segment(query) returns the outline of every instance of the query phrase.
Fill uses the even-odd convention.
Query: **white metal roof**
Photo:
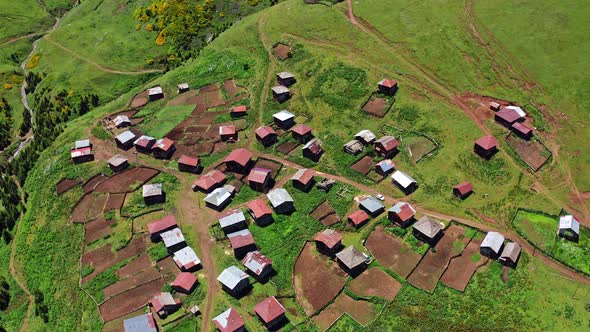
[[[292,73],[285,71],[278,73],[277,76],[278,77],[282,79],[294,78],[293,77],[295,76]]]
[[[179,250],[174,253],[174,260],[178,265],[185,266],[191,265],[191,263],[195,265],[200,265],[201,263],[200,259],[198,257],[192,248],[187,246],[182,249]]]
[[[509,109],[516,111],[516,112],[521,118],[526,116],[526,112],[523,111],[521,107],[516,106],[512,105],[513,106],[508,106],[504,108]]]
[[[566,229],[571,230],[577,234],[579,234],[580,225],[578,220],[574,217],[571,215],[564,215],[566,216],[561,216],[559,220],[559,229]]]
[[[273,208],[275,208],[286,202],[294,202],[293,198],[290,195],[286,189],[282,188],[278,188],[270,191],[267,195],[268,198]]]
[[[484,247],[492,249],[495,253],[499,253],[504,241],[504,237],[501,233],[491,231],[486,234],[486,235],[480,246],[480,247]]]
[[[90,147],[90,140],[88,139],[83,139],[85,140],[81,140],[75,141],[75,149],[85,148],[86,147]]]
[[[163,242],[167,249],[168,248],[169,248],[180,243],[184,242],[185,240],[184,236],[181,230],[177,227],[168,231],[161,233],[161,237]]]
[[[246,220],[245,216],[242,210],[236,210],[232,212],[234,213],[228,214],[220,218],[219,219],[220,226],[223,228],[243,222]]]
[[[280,85],[272,87],[272,91],[276,94],[290,93],[288,92],[290,92],[288,88],[284,86]]]
[[[230,199],[231,195],[229,191],[223,187],[214,190],[204,198],[205,202],[209,203],[215,206],[220,206],[224,203],[229,199]]]
[[[224,285],[230,289],[234,289],[243,279],[248,279],[248,275],[246,273],[235,266],[231,266],[222,271],[222,273],[218,276],[217,280]]]
[[[371,131],[367,129],[366,129],[359,131],[355,136],[355,138],[360,139],[367,143],[370,143],[376,139],[376,135]]]
[[[406,173],[398,170],[393,173],[391,177],[393,180],[395,182],[404,188],[407,188],[414,183],[416,183],[416,180],[415,180],[410,176]]]
[[[153,95],[162,94],[163,92],[162,88],[159,86],[158,86],[148,89],[148,95]]]
[[[280,121],[287,121],[287,120],[295,118],[295,115],[290,112],[286,110],[282,110],[279,112],[274,114],[273,117],[274,118]]]
[[[136,137],[134,133],[128,130],[126,131],[125,131],[116,136],[116,138],[120,143],[124,143],[123,144],[135,139],[135,137]]]
[[[108,160],[108,162],[109,164],[115,166],[119,166],[124,163],[128,161],[129,160],[125,157],[121,155],[116,155],[112,157]]]
[[[143,197],[148,197],[153,196],[162,195],[163,190],[162,187],[162,183],[155,183],[151,184],[147,184],[143,186]]]

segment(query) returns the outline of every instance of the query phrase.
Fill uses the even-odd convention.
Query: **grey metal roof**
[[[187,83],[180,83],[182,84],[178,84],[177,87],[177,88],[181,90],[186,89],[190,88],[189,87],[189,84]]]
[[[363,129],[365,130],[362,130],[355,135],[355,139],[356,138],[363,141],[367,143],[370,143],[376,139],[376,135],[371,131],[367,129]]]
[[[168,231],[161,233],[161,237],[163,242],[167,249],[168,248],[169,248],[185,241],[184,235],[180,229],[176,227]]]
[[[277,76],[278,77],[282,79],[294,78],[294,75],[292,73],[285,71],[278,73]]]
[[[404,188],[408,188],[411,184],[416,183],[416,180],[414,179],[406,173],[398,170],[393,173],[391,177],[393,180],[395,182]]]
[[[206,202],[215,206],[220,206],[224,204],[225,202],[231,198],[231,194],[230,193],[226,188],[222,187],[216,189],[206,196],[204,200]]]
[[[85,148],[86,147],[90,147],[90,140],[88,139],[83,139],[85,140],[81,140],[75,141],[75,149]]]
[[[359,205],[368,211],[372,213],[373,213],[381,209],[384,209],[384,205],[376,198],[372,196],[368,196],[359,203]]]
[[[580,224],[579,223],[577,219],[571,215],[564,215],[566,216],[561,216],[559,220],[559,230],[570,230],[574,232],[579,235]]]
[[[157,332],[157,328],[151,314],[142,315],[127,319],[124,320],[124,328],[125,332]]]
[[[295,115],[292,113],[286,110],[282,110],[279,112],[274,114],[273,117],[274,118],[280,121],[284,121],[295,118]]]
[[[200,259],[198,257],[192,248],[187,246],[179,250],[174,253],[174,261],[178,264],[182,266],[186,266],[191,264],[192,263],[195,265],[200,265],[201,263]]]
[[[337,259],[350,269],[353,269],[367,261],[367,256],[355,247],[354,246],[350,246],[336,254]]]
[[[355,152],[359,152],[363,150],[364,149],[364,145],[359,141],[355,139],[348,142],[344,145],[344,148],[348,151]]]
[[[125,131],[116,136],[116,141],[117,139],[120,143],[124,143],[123,144],[135,139],[136,136],[131,131],[127,130],[128,131]]]
[[[157,87],[149,88],[148,91],[148,95],[153,95],[162,94],[163,92],[162,88],[159,86],[155,86]]]
[[[412,227],[418,231],[422,234],[431,239],[435,238],[442,229],[443,228],[442,224],[438,222],[427,216],[424,216],[418,220]]]
[[[167,292],[163,292],[159,294],[155,296],[154,296],[153,300],[157,300],[160,304],[165,306],[168,305],[176,305],[176,303],[171,293]]]
[[[224,228],[246,221],[245,215],[244,214],[242,210],[235,210],[233,211],[228,213],[223,216],[223,217],[219,218],[219,222],[221,227]]]
[[[480,247],[489,248],[495,252],[495,253],[499,253],[504,241],[504,237],[501,233],[491,231],[486,234],[486,235],[480,246]]]
[[[128,161],[129,160],[125,157],[121,155],[116,155],[112,157],[108,160],[108,162],[109,164],[115,166],[119,166],[124,163]]]
[[[270,191],[267,195],[268,198],[273,208],[275,208],[281,205],[286,202],[294,202],[293,198],[290,195],[286,189],[282,188],[278,188]]]
[[[128,116],[124,115],[120,115],[116,116],[114,120],[113,121],[114,123],[118,128],[121,124],[126,123],[131,123],[131,122]]]
[[[504,260],[509,259],[513,262],[516,262],[520,254],[521,250],[521,246],[519,244],[512,242],[510,242],[505,245],[499,260]]]
[[[154,183],[152,184],[147,184],[143,186],[143,197],[148,197],[162,195],[163,190],[162,187],[162,183]]]
[[[218,276],[217,280],[224,285],[230,289],[234,289],[243,279],[248,279],[248,275],[246,273],[235,266],[231,266],[222,271],[222,273]]]
[[[276,94],[280,94],[289,93],[290,91],[287,87],[280,85],[272,87],[272,91]]]

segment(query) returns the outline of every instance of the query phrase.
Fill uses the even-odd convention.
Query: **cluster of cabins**
[[[495,113],[494,117],[496,122],[497,122],[510,130],[515,134],[523,139],[528,140],[533,137],[533,129],[529,127],[523,123],[526,119],[526,114],[521,107],[513,105],[502,107],[499,103],[495,102],[490,102],[490,109],[494,111]]]

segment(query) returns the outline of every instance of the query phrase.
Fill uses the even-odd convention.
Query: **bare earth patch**
[[[119,281],[107,287],[103,290],[105,298],[109,298],[115,295],[136,287],[147,282],[162,278],[157,270],[153,268],[150,268],[139,272],[125,279]]]
[[[377,117],[382,118],[386,115],[389,109],[389,107],[387,99],[383,98],[371,98],[362,108],[365,112],[369,114]]]
[[[276,150],[284,154],[288,154],[300,145],[299,143],[293,142],[288,142],[290,141],[283,143],[280,145],[276,147]]]
[[[284,61],[284,60],[288,59],[291,55],[290,54],[291,49],[290,46],[283,44],[279,43],[274,47],[273,52],[275,56],[279,59]]]
[[[85,224],[85,243],[87,244],[95,241],[102,238],[108,234],[112,234],[111,222],[107,221],[102,218],[100,218],[93,221],[89,222]]]
[[[83,185],[83,189],[85,193],[88,193],[94,190],[101,182],[105,181],[108,177],[102,174],[100,174],[92,178]]]
[[[125,194],[109,194],[108,197],[107,201],[105,205],[105,209],[104,210],[105,212],[113,210],[120,210],[122,207],[125,200]]]
[[[118,294],[104,302],[99,306],[99,310],[102,317],[107,322],[134,311],[146,305],[153,296],[157,295],[165,284],[162,279],[156,279],[125,292]]]
[[[390,301],[392,301],[398,293],[402,287],[401,283],[380,269],[375,267],[365,271],[354,279],[349,285],[349,289],[357,295],[365,297],[380,297]]]
[[[332,325],[345,313],[362,325],[365,326],[375,319],[377,314],[374,304],[366,301],[357,301],[342,292],[333,303],[312,319],[317,326],[323,331],[327,330]]]
[[[159,171],[154,169],[141,167],[135,167],[116,174],[99,184],[96,188],[96,192],[115,193],[126,193],[134,190],[157,175]]]
[[[62,179],[56,186],[56,192],[58,196],[75,187],[76,186],[81,184],[81,181],[69,179]]]
[[[147,253],[142,253],[141,255],[133,259],[130,263],[119,269],[116,273],[119,278],[123,279],[135,274],[153,265]]]
[[[511,134],[506,138],[506,142],[514,149],[521,159],[535,171],[538,171],[549,158],[549,152],[543,145],[536,141],[532,139],[529,141],[523,140],[516,136]],[[542,156],[544,152],[547,156]]]
[[[375,230],[371,233],[366,242],[366,246],[381,265],[391,270],[401,277],[406,278],[420,261],[422,257],[417,253],[413,251],[407,246],[397,237],[386,232],[382,226],[377,226]]]
[[[466,288],[471,278],[477,269],[478,268],[486,263],[488,258],[479,254],[479,247],[482,241],[479,239],[472,239],[460,256],[452,259],[447,269],[440,280],[444,284],[450,287],[463,292]]]
[[[364,175],[368,174],[374,166],[375,164],[372,157],[370,156],[365,156],[351,166],[352,169]]]

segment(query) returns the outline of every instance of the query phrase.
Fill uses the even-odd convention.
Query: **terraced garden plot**
[[[342,292],[332,304],[327,307],[319,314],[311,319],[319,327],[321,331],[325,331],[339,319],[345,313],[362,325],[365,326],[375,319],[377,315],[375,305],[370,302],[364,301],[357,301]]]
[[[391,270],[403,278],[406,278],[412,271],[420,261],[422,257],[402,242],[402,240],[397,237],[386,232],[384,228],[380,225],[370,234],[365,244],[366,246],[381,265]]]
[[[118,294],[108,299],[99,306],[100,313],[104,321],[107,322],[137,310],[142,307],[143,307],[156,295],[161,292],[161,290],[165,283],[162,279],[156,279],[154,280],[127,291]]]
[[[466,288],[471,278],[477,269],[478,268],[486,263],[488,259],[479,253],[479,247],[483,239],[477,239],[473,238],[469,243],[460,256],[452,259],[446,270],[440,280],[443,284],[460,291],[465,291]]]
[[[350,290],[357,295],[365,297],[380,297],[390,301],[392,301],[400,290],[402,286],[401,283],[377,267],[374,267],[365,271],[354,279],[349,285]]]

